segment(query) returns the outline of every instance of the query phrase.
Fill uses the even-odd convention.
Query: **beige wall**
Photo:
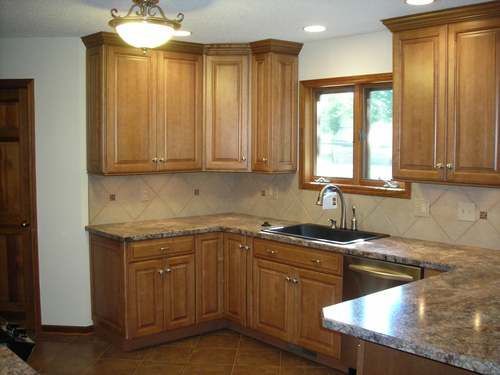
[[[298,189],[297,175],[283,175],[192,173],[137,177],[90,177],[89,183],[90,221],[94,223],[118,222],[232,211],[307,222],[327,223],[329,217],[338,217],[338,212],[325,211],[314,205],[316,193]],[[500,189],[443,186],[426,184],[413,184],[412,200],[374,197],[358,195],[349,195],[347,201],[349,206],[356,205],[358,209],[360,228],[406,237],[480,246],[500,250]],[[388,31],[370,34],[306,43],[300,57],[300,79],[310,79],[372,73],[391,72],[391,36]],[[474,202],[479,210],[488,211],[488,220],[478,220],[471,222],[457,220],[457,202]],[[431,204],[430,217],[418,217],[414,215],[414,205],[417,200],[425,200]],[[261,195],[261,190],[275,189],[277,200]],[[109,194],[116,194],[117,201],[109,201]],[[200,196],[194,196],[193,190],[200,189]]]

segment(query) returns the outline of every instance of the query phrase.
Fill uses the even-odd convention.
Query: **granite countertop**
[[[5,346],[0,346],[0,375],[25,375],[36,374],[38,373],[18,357],[18,356]]]
[[[393,237],[349,245],[336,245],[273,234],[260,232],[262,223],[267,219],[274,227],[292,223],[279,220],[238,214],[219,214],[204,216],[141,222],[87,226],[87,230],[92,233],[123,241],[131,241],[219,231],[236,233],[347,254],[447,271],[443,274],[324,308],[324,326],[330,329],[386,346],[484,374],[500,374],[500,252],[489,250]]]

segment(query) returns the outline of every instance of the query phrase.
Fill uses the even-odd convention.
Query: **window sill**
[[[329,182],[340,187],[344,193],[353,194],[388,197],[406,199],[411,199],[411,183],[404,183],[403,188],[385,188],[381,186],[356,185],[339,183],[333,182]],[[314,190],[318,191],[322,189],[322,187],[329,183],[307,182],[301,182],[300,189],[307,190]]]

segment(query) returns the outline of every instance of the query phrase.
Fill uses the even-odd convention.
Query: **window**
[[[391,74],[371,75],[308,81],[301,81],[301,187],[308,189],[320,189],[323,184],[329,182],[341,185],[345,192],[406,198],[410,197],[410,183],[392,181],[392,114],[393,102]]]

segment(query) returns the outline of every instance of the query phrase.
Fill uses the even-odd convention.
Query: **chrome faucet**
[[[340,229],[347,229],[346,218],[346,206],[342,190],[339,186],[332,184],[326,184],[321,190],[318,195],[317,201],[316,204],[321,206],[323,203],[323,201],[325,193],[331,191],[331,192],[335,192],[339,195],[341,206],[342,211],[341,212],[341,218]]]

